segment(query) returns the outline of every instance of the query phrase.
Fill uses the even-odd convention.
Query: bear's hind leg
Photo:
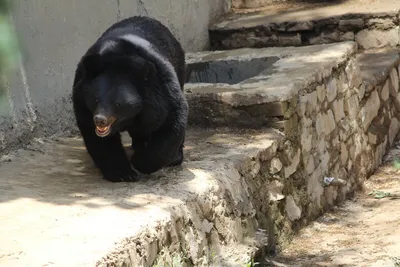
[[[135,149],[132,159],[132,163],[135,169],[142,173],[147,174],[153,173],[163,168],[163,167],[180,165],[183,160],[183,144],[185,136],[185,127],[175,127],[171,126],[170,130],[166,131],[165,128],[158,132],[152,134],[151,138],[147,143],[134,142],[137,140],[133,140]]]

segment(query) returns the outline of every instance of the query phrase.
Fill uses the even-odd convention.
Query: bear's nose
[[[106,117],[102,115],[98,115],[94,116],[94,122],[96,126],[103,127],[107,126],[107,121],[108,121]]]

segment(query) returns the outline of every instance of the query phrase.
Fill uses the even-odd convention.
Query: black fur
[[[126,19],[113,25],[93,44],[82,58],[77,67],[72,94],[74,111],[78,127],[81,133],[88,152],[106,179],[113,182],[136,180],[137,174],[132,168],[121,143],[120,132],[128,131],[132,139],[132,145],[134,152],[131,162],[134,168],[140,172],[150,174],[166,166],[179,165],[183,162],[183,148],[188,112],[188,106],[183,93],[185,74],[185,61],[184,52],[180,44],[168,29],[156,20],[146,17],[139,16]],[[95,131],[94,115],[100,115],[113,122],[110,135],[106,137],[99,137]]]

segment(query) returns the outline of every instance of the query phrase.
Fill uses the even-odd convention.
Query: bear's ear
[[[85,78],[89,78],[93,77],[100,71],[103,64],[101,64],[102,59],[101,55],[97,54],[88,54],[83,57],[81,63],[83,74],[83,75]]]

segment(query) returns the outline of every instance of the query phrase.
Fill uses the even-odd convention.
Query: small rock
[[[375,29],[371,30],[364,29],[357,33],[355,38],[357,43],[359,44],[361,48],[366,49],[378,48],[387,47],[393,47],[399,45],[399,27],[395,27],[391,29],[384,31]]]
[[[309,21],[304,21],[306,22],[296,22],[288,25],[287,27],[287,31],[289,32],[304,31],[308,31],[313,29],[313,22]]]
[[[325,98],[326,94],[326,89],[325,85],[319,85],[321,86],[316,86],[316,89],[319,102],[323,102]]]
[[[362,19],[358,18],[360,19],[355,19],[339,20],[339,29],[342,31],[351,31],[363,29],[364,23],[363,19]]]
[[[285,198],[286,197],[282,194],[284,186],[283,183],[280,182],[276,180],[273,180],[269,186],[269,200],[273,202],[276,202],[281,200]]]
[[[347,32],[340,35],[340,41],[354,41],[355,39],[355,34],[352,32]]]
[[[286,213],[289,219],[289,220],[293,221],[297,220],[301,218],[302,211],[301,210],[296,204],[293,197],[290,195],[289,194],[286,198],[286,203],[285,207]]]
[[[385,101],[389,99],[389,80],[387,80],[384,85],[381,91],[381,98],[384,102]]]
[[[329,102],[331,102],[336,98],[337,94],[337,82],[336,78],[331,78],[328,82],[326,86],[327,90],[327,98]]]
[[[277,158],[273,158],[270,163],[270,172],[271,174],[275,174],[281,171],[281,170],[283,166],[282,167],[282,162]]]
[[[314,157],[310,155],[308,158],[306,166],[306,170],[307,174],[311,174],[315,169]]]
[[[360,85],[358,92],[358,96],[359,100],[362,100],[364,98],[366,90],[366,88],[364,84]]]
[[[373,134],[370,132],[368,132],[368,139],[369,143],[373,144],[377,144],[377,135]]]
[[[206,219],[205,218],[202,222],[202,231],[206,233],[210,233],[213,228],[213,223],[210,222]]]
[[[343,101],[344,100],[340,99],[333,102],[333,109],[336,122],[338,122],[343,118],[345,117],[344,110],[344,106]]]
[[[341,162],[344,166],[346,164],[348,157],[348,151],[346,146],[344,142],[342,142],[341,145],[341,150],[340,154]]]
[[[390,145],[392,145],[394,140],[396,136],[399,131],[400,126],[398,121],[397,118],[392,118],[389,128],[389,139]]]
[[[390,95],[394,97],[396,97],[399,90],[399,77],[396,68],[393,68],[390,75],[389,86]]]
[[[345,100],[344,105],[344,109],[348,114],[351,119],[355,119],[357,117],[358,111],[359,103],[357,95],[354,95],[349,98]]]
[[[359,66],[355,60],[350,60],[349,64],[346,66],[345,70],[349,84],[350,88],[357,88],[361,85],[362,81],[360,73],[361,73],[360,67]]]
[[[363,125],[365,131],[366,131],[372,122],[373,120],[378,114],[380,106],[380,100],[377,92],[374,89],[371,94],[367,101],[364,105],[360,112],[361,118]]]
[[[278,41],[280,45],[285,46],[296,46],[301,45],[301,35],[298,33],[297,33],[293,35],[292,34],[288,35],[282,35],[278,36]]]
[[[338,42],[340,39],[340,35],[339,31],[335,31],[337,30],[333,31],[330,31],[322,32],[320,36],[321,43],[329,43]]]
[[[369,19],[367,23],[368,28],[375,28],[379,30],[387,30],[392,28],[396,26],[393,20],[391,19],[373,18],[371,19]]]
[[[299,148],[296,154],[293,158],[291,164],[289,166],[285,167],[284,171],[285,175],[285,178],[287,178],[295,172],[296,172],[298,166],[300,162],[301,151]]]
[[[327,117],[328,115],[325,125],[326,125],[325,128],[326,128],[325,131],[326,134],[330,134],[336,127],[336,125],[333,113],[331,109],[329,109],[327,113]]]

